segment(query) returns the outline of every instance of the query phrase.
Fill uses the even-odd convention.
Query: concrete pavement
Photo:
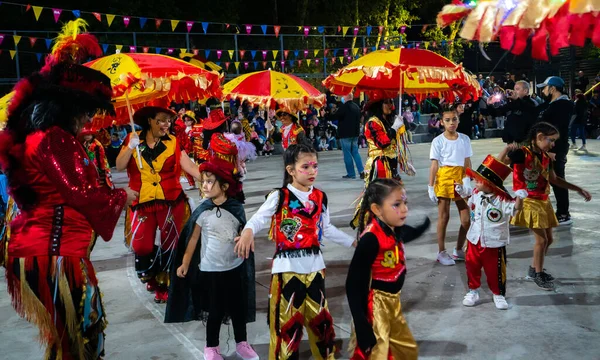
[[[420,239],[406,246],[408,275],[402,293],[403,310],[412,331],[420,346],[420,359],[600,359],[600,280],[597,263],[600,256],[599,202],[600,198],[600,141],[590,140],[588,144],[589,153],[569,153],[566,179],[587,188],[596,199],[586,204],[576,193],[571,193],[571,211],[574,221],[573,226],[555,230],[555,243],[549,252],[545,267],[557,278],[555,292],[543,292],[524,278],[532,254],[533,237],[524,229],[512,229],[511,243],[508,247],[507,294],[510,310],[500,311],[495,309],[489,290],[483,287],[481,304],[473,308],[466,308],[461,303],[467,287],[464,264],[445,268],[434,261],[437,249],[434,226]],[[206,327],[200,322],[181,324],[163,324],[164,305],[156,305],[134,274],[131,256],[123,244],[123,223],[121,219],[112,242],[99,242],[92,256],[99,278],[109,322],[106,343],[106,359],[132,360],[137,359],[202,359]],[[320,152],[320,173],[316,184],[328,194],[332,222],[350,235],[354,232],[347,226],[353,211],[352,202],[359,196],[363,183],[359,180],[341,180],[345,173],[341,151]],[[0,278],[0,359],[42,359],[43,352],[36,341],[37,330],[16,315],[10,304],[4,277]],[[327,294],[338,337],[344,341],[342,359],[350,358],[345,350],[350,334],[351,317],[345,296],[344,284],[348,265],[354,251],[327,242],[323,252],[327,265]],[[269,335],[265,316],[270,275],[269,267],[273,246],[262,232],[257,239],[257,322],[248,325],[248,339],[263,359],[267,358]],[[429,143],[410,146],[418,176],[404,178],[410,202],[409,223],[417,223],[428,215],[434,223],[437,219],[436,207],[429,201],[426,190],[429,162]],[[265,195],[282,181],[282,160],[278,155],[248,164],[249,176],[244,186],[247,198],[246,211],[250,217],[262,203]],[[477,166],[488,153],[498,154],[503,146],[499,139],[473,141],[474,156],[472,165]],[[235,359],[232,327],[223,326],[221,330],[221,349],[228,359]],[[448,249],[453,248],[459,224],[457,213],[453,208],[448,233]],[[305,335],[301,359],[311,358]],[[126,180],[122,174],[115,174],[116,183],[124,184]],[[189,194],[198,199],[196,192]],[[363,162],[366,155],[362,149]]]

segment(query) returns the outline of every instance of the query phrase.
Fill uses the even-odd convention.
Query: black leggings
[[[209,305],[209,313],[206,326],[206,347],[215,347],[219,346],[219,337],[221,325],[226,316],[230,317],[233,327],[236,344],[247,340],[246,325],[247,305],[248,307],[247,294],[243,291],[242,272],[244,269],[244,263],[236,268],[225,272],[203,272],[203,275],[209,283],[209,288],[211,291]]]

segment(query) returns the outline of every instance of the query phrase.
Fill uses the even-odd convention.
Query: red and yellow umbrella
[[[336,94],[343,95],[353,92],[363,92],[373,98],[389,98],[394,97],[401,93],[408,93],[420,98],[424,97],[429,94],[451,98],[458,96],[465,100],[476,99],[481,96],[482,91],[478,82],[459,65],[436,53],[427,50],[402,48],[393,50],[379,50],[366,55],[356,60],[325,79],[322,84]]]
[[[298,111],[306,109],[310,105],[317,107],[322,107],[326,101],[326,96],[305,81],[293,75],[270,70],[265,70],[242,75],[225,84],[223,88],[223,93],[227,99],[238,99],[241,101],[247,101],[255,105],[264,106],[274,109],[276,104],[290,111]]]
[[[138,53],[130,53],[126,54],[116,54],[100,58],[84,64],[107,75],[111,80],[114,96],[116,117],[97,116],[94,120],[94,128],[109,127],[114,119],[121,124],[130,121],[127,109],[127,97],[134,110],[149,105],[168,107],[171,101],[177,102],[195,100],[213,96],[221,97],[220,81],[221,77],[218,73],[206,70],[182,60],[158,54]]]
[[[530,37],[532,45],[532,56],[537,59],[548,60],[547,47],[549,41],[551,55],[557,55],[560,49],[571,45],[583,47],[588,37],[596,46],[600,47],[600,0],[480,0],[469,2],[465,4],[459,2],[444,6],[438,15],[437,20],[439,26],[443,27],[461,19],[466,18],[460,33],[461,38],[487,43],[499,38],[502,48],[518,55],[524,52]]]

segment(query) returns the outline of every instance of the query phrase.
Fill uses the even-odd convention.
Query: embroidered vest
[[[383,229],[378,220],[373,219],[364,232],[371,232],[377,237],[379,245],[379,251],[375,260],[372,265],[371,274],[372,279],[387,282],[395,282],[405,270],[405,256],[404,245],[402,241],[397,239],[391,229]]]
[[[286,137],[284,133],[282,133],[282,146],[284,150],[288,148],[291,145],[297,144],[299,134],[303,132],[303,128],[299,125],[294,123],[291,127]]]
[[[550,192],[549,172],[551,160],[547,153],[543,152],[541,161],[528,147],[521,147],[525,154],[525,161],[521,164],[514,164],[513,181],[513,190],[527,189],[530,199],[547,200]]]
[[[276,244],[276,248],[275,257],[299,257],[308,253],[316,254],[320,252],[320,244],[322,236],[322,212],[327,203],[326,195],[315,187],[309,197],[309,204],[302,204],[290,190],[286,188],[282,188],[274,191],[279,191],[279,203],[277,211],[273,216],[269,236]]]
[[[377,134],[372,132],[368,126],[365,126],[365,136],[367,140],[368,148],[368,157],[375,158],[385,156],[391,158],[397,158],[397,142],[396,138],[390,138],[391,144],[384,149],[379,148],[374,140],[377,136]],[[382,131],[386,131],[383,123],[378,117],[372,117],[367,121],[376,123],[380,127]],[[405,129],[404,126],[399,129],[397,133],[397,137],[402,133],[404,133]]]

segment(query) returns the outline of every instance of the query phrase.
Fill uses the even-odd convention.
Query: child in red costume
[[[91,126],[87,126],[81,131],[80,138],[83,140],[82,143],[87,153],[89,158],[96,167],[99,174],[99,179],[100,185],[109,187],[110,188],[114,188],[111,175],[110,167],[107,160],[104,147],[99,140],[95,139],[95,132],[91,130]]]

